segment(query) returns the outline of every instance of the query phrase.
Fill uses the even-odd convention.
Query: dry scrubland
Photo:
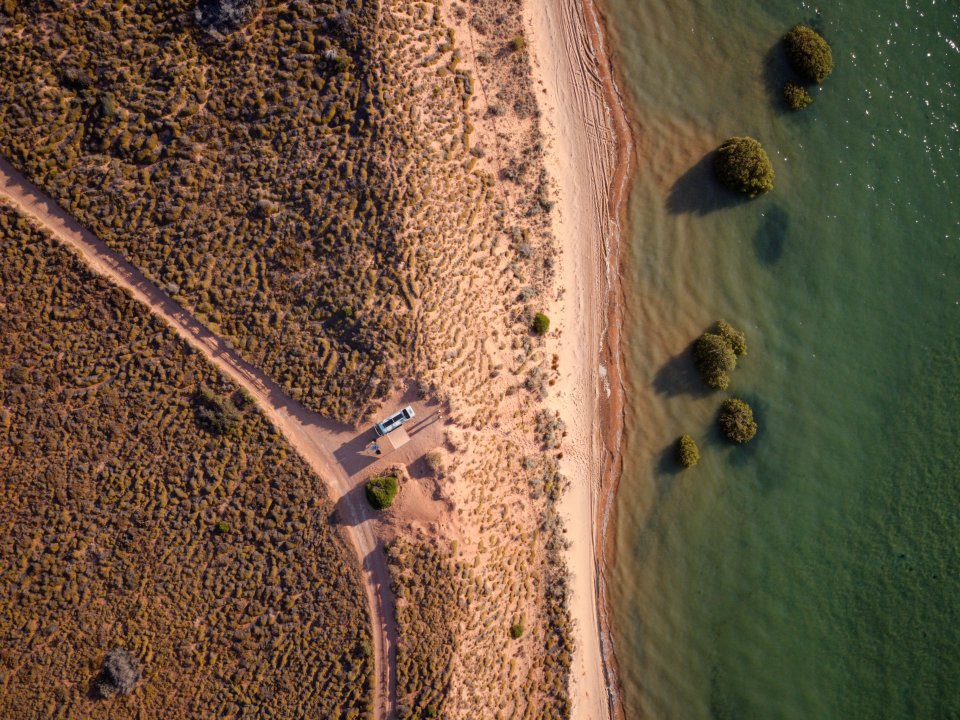
[[[462,3],[408,2],[375,3],[263,2],[245,25],[218,36],[196,25],[192,0],[168,3],[91,0],[79,3],[6,1],[0,39],[0,150],[84,223],[311,408],[342,419],[360,419],[401,378],[417,378],[428,393],[447,402],[451,422],[436,492],[447,508],[440,522],[416,523],[391,510],[380,531],[399,551],[391,557],[398,602],[398,715],[403,719],[435,711],[445,718],[567,718],[570,651],[567,576],[558,551],[565,542],[555,503],[566,481],[555,470],[564,424],[536,409],[559,374],[556,359],[530,330],[531,319],[554,299],[554,243],[549,234],[550,188],[543,171],[541,141],[518,0]],[[510,626],[521,620],[524,636],[511,639]]]
[[[320,483],[254,408],[239,409],[231,431],[219,436],[203,429],[195,394],[202,385],[226,399],[236,390],[125,294],[88,272],[76,258],[0,205],[0,476],[0,544],[0,715],[13,718],[66,717],[292,717],[357,718],[366,714],[372,669],[368,619],[354,556],[327,520],[332,510]],[[92,697],[93,683],[109,650],[127,648],[138,660],[145,676],[133,695],[98,701]]]
[[[9,0],[1,11],[0,150],[96,234],[131,259],[156,282],[313,409],[345,420],[361,417],[394,380],[411,375],[414,360],[425,366],[447,360],[482,362],[459,326],[482,318],[481,301],[457,293],[477,266],[494,263],[495,250],[523,231],[481,214],[484,199],[493,193],[491,178],[471,171],[471,125],[464,112],[473,92],[473,77],[458,68],[458,52],[431,3],[364,3],[346,10],[346,3],[266,3],[251,23],[225,38],[214,38],[194,21],[194,0],[167,3],[91,0],[79,3]],[[444,315],[443,343],[423,339],[434,315]],[[447,372],[457,377],[469,371],[454,362]],[[528,241],[519,251],[536,252]]]

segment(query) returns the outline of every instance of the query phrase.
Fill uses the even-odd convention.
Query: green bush
[[[680,436],[677,442],[676,455],[678,462],[685,468],[690,468],[698,464],[700,457],[698,446],[692,437],[688,433]]]
[[[397,477],[393,475],[383,475],[370,478],[366,483],[365,488],[366,496],[370,505],[376,509],[381,510],[389,508],[392,504],[398,492],[399,486]]]
[[[723,390],[729,386],[729,375],[736,367],[737,361],[735,352],[728,341],[720,334],[705,331],[695,342],[693,350],[696,367],[706,384],[713,389]]]
[[[783,86],[783,95],[786,102],[791,110],[797,111],[807,108],[813,101],[813,99],[805,88],[795,82],[789,81]]]
[[[550,320],[544,313],[537,313],[534,318],[532,325],[534,333],[542,336],[548,332],[550,325]]]
[[[714,170],[720,182],[731,190],[753,197],[773,189],[774,172],[766,152],[758,141],[749,137],[734,137],[727,140],[717,149],[714,160]]]
[[[517,52],[523,50],[526,46],[526,41],[524,37],[519,34],[511,39],[509,44],[512,51]]]
[[[226,521],[222,520],[217,522],[215,526],[215,532],[219,535],[226,534],[230,532],[231,528],[230,524]]]
[[[783,40],[787,55],[794,69],[808,81],[819,84],[830,75],[833,69],[833,63],[832,50],[824,38],[811,28],[803,25],[797,25],[784,36]]]
[[[725,321],[721,319],[716,322],[715,326],[717,333],[727,341],[736,356],[742,356],[747,354],[747,345],[744,333],[735,329]]]
[[[752,439],[756,434],[758,428],[753,416],[752,408],[745,401],[735,398],[724,401],[718,418],[718,422],[721,430],[728,439],[737,443],[743,443]]]
[[[512,639],[519,639],[523,634],[525,629],[522,621],[518,621],[511,625],[510,630],[510,635]]]

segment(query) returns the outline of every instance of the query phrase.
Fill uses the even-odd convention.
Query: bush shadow
[[[759,262],[766,266],[771,266],[777,263],[782,258],[789,225],[789,218],[785,210],[780,205],[774,205],[763,213],[763,217],[753,237],[753,243],[754,251]]]
[[[652,385],[656,393],[668,397],[676,397],[680,395],[690,395],[694,397],[704,397],[713,392],[704,382],[696,368],[693,358],[693,342],[692,342],[679,353],[670,358],[664,365],[659,368],[653,378]]]
[[[656,468],[658,475],[668,477],[677,475],[684,469],[677,459],[677,442],[671,442],[661,450]]]
[[[426,458],[425,453],[405,466],[411,479],[420,480],[436,480],[436,474],[430,468]]]
[[[713,168],[713,163],[715,152],[711,151],[680,176],[671,187],[666,203],[667,210],[673,214],[684,214],[705,215],[714,211],[739,205],[745,203],[748,198],[724,187],[716,178]]]
[[[358,508],[368,508],[370,513],[374,512],[370,506],[366,497],[365,483],[359,483],[346,493],[335,503],[334,508],[328,519],[332,525],[354,527],[359,525],[367,519],[367,514],[358,514]]]
[[[780,39],[765,53],[762,62],[762,73],[764,88],[773,109],[782,114],[793,114],[784,97],[783,92],[784,83],[791,80],[802,84],[791,67]]]

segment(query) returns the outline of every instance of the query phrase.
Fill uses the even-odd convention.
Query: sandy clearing
[[[561,249],[561,294],[553,310],[558,322],[561,377],[555,395],[549,402],[565,419],[568,430],[561,467],[572,483],[561,504],[571,542],[566,561],[572,574],[571,614],[574,621],[576,649],[571,670],[572,717],[578,720],[604,720],[621,714],[614,660],[605,628],[605,589],[603,583],[603,554],[606,527],[619,470],[619,450],[623,408],[620,366],[620,219],[633,153],[632,142],[604,44],[602,21],[592,0],[527,0],[524,10],[530,41],[536,95],[543,113],[542,128],[546,141],[546,167],[558,185],[559,197],[552,224]]]
[[[367,440],[357,430],[326,419],[298,404],[262,372],[241,359],[236,352],[108,246],[82,227],[75,219],[26,179],[4,159],[0,158],[0,197],[77,253],[91,269],[124,289],[164,321],[190,345],[254,397],[260,409],[324,482],[363,569],[364,583],[373,630],[376,681],[374,705],[378,719],[391,717],[395,703],[396,689],[395,662],[397,633],[390,579],[385,556],[374,531],[375,518],[362,493],[363,478],[381,466],[403,460],[394,455],[375,462],[358,451]],[[410,389],[397,401],[410,401],[424,421],[424,430],[413,436],[409,445],[402,449],[405,457],[413,457],[435,447],[442,435],[442,423],[428,422],[434,409],[413,399],[415,393]]]

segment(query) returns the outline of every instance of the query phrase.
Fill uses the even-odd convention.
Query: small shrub
[[[241,414],[231,400],[220,396],[203,384],[193,398],[198,423],[203,428],[216,435],[229,435],[238,427],[241,421]]]
[[[233,403],[237,409],[242,411],[254,405],[256,401],[252,394],[245,388],[240,387],[233,395],[232,399]]]
[[[537,313],[533,320],[532,327],[535,334],[542,336],[548,332],[550,325],[550,319],[543,313]]]
[[[783,41],[789,60],[794,69],[808,81],[820,84],[832,73],[833,67],[832,51],[826,40],[809,26],[797,25],[783,37]]]
[[[216,534],[221,535],[229,533],[231,529],[229,522],[222,520],[215,525],[215,530]]]
[[[725,401],[721,407],[718,422],[721,430],[728,439],[739,444],[750,441],[756,434],[758,428],[753,416],[752,408],[744,401],[736,398],[732,398]]]
[[[106,121],[114,120],[117,114],[117,105],[114,93],[106,92],[99,96],[97,103],[97,113],[100,119]]]
[[[513,52],[517,52],[521,51],[526,48],[526,43],[525,38],[521,35],[517,35],[512,38],[509,43],[509,47]]]
[[[766,152],[756,139],[749,137],[734,137],[727,140],[717,149],[714,160],[714,169],[718,179],[723,185],[734,191],[753,197],[769,191],[773,188],[774,172]]]
[[[700,457],[698,446],[692,437],[688,433],[680,436],[677,442],[676,456],[679,463],[685,468],[691,468],[698,464]]]
[[[789,81],[783,86],[783,95],[786,102],[791,110],[797,111],[807,108],[813,101],[813,99],[805,88],[795,82]]]
[[[24,384],[29,380],[29,376],[26,370],[22,367],[18,365],[13,365],[7,370],[6,375],[7,379],[13,384]]]
[[[213,33],[227,34],[235,31],[252,20],[260,10],[261,0],[198,0],[194,12],[195,21],[204,29]]]
[[[393,475],[383,475],[371,478],[366,482],[365,489],[367,499],[371,506],[379,510],[383,510],[389,508],[392,504],[398,492],[399,487],[398,478]]]
[[[510,637],[513,639],[519,639],[523,634],[525,629],[521,620],[512,624],[510,628]]]
[[[435,475],[439,475],[444,469],[443,455],[438,451],[433,451],[426,454],[425,461],[430,471]]]
[[[537,413],[535,429],[538,438],[542,444],[544,449],[554,449],[559,448],[563,437],[566,435],[566,428],[565,423],[560,417],[559,412],[542,409]]]
[[[696,341],[693,348],[694,359],[697,369],[704,381],[710,388],[720,390],[726,389],[729,385],[729,373],[735,369],[737,361],[735,352],[728,341],[720,334],[705,331]]]
[[[127,695],[131,693],[139,680],[141,675],[137,662],[130,653],[122,649],[113,649],[106,656],[102,670],[95,683],[96,692],[102,698],[108,698],[117,695]]]

